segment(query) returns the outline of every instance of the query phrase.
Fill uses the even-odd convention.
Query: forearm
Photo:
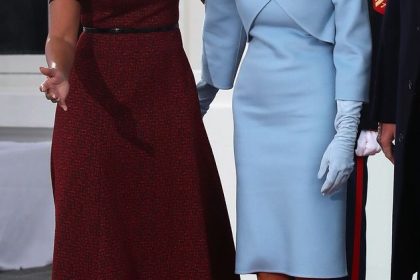
[[[63,73],[66,78],[68,78],[71,69],[73,64],[75,53],[75,49],[76,43],[70,42],[64,39],[59,37],[49,36],[47,40],[45,49],[47,64],[48,62],[49,67],[58,69]]]
[[[58,69],[64,76],[66,78],[68,77],[72,66],[75,54],[75,50],[78,38],[78,34],[80,23],[80,6],[79,2],[75,0],[71,1],[65,0],[50,0],[49,11],[49,32],[45,49],[46,57],[49,67]]]
[[[376,67],[377,73],[375,84],[375,116],[377,120],[382,123],[395,123],[396,118],[397,96],[399,76],[399,62],[400,22],[400,1],[396,0],[389,0],[387,3],[386,13],[383,19],[382,30],[382,35],[379,46],[378,57],[378,62]]]
[[[360,121],[361,112],[363,103],[358,101],[353,101],[337,100],[337,113],[335,121],[335,126],[337,133],[337,137],[343,136],[351,142],[355,143],[355,139],[357,135],[358,128]]]
[[[331,195],[338,191],[342,185],[344,186],[353,169],[354,163],[354,150],[362,105],[363,103],[359,101],[355,101],[337,100],[337,113],[334,125],[337,132],[332,141],[327,148],[323,156],[318,174],[318,178],[321,179],[328,170],[326,179],[321,189],[321,193],[324,195]]]
[[[238,12],[235,0],[208,0],[206,4],[205,20],[203,30],[203,45],[202,68],[202,80],[220,89],[228,89],[232,88],[237,71],[245,48],[247,36],[245,30]]]

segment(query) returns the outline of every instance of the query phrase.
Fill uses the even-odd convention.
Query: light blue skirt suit
[[[291,276],[318,278],[333,278],[346,276],[345,239],[345,191],[330,197],[323,197],[320,192],[323,181],[316,178],[323,153],[335,135],[334,122],[336,111],[336,100],[366,101],[370,66],[370,34],[368,8],[365,0],[207,0],[204,33],[203,80],[220,89],[231,88],[247,41],[249,42],[235,85],[233,104],[235,130],[234,134],[237,177],[237,273],[242,274],[261,272],[283,273]]]

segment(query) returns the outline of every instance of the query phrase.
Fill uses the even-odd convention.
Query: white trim
[[[0,71],[0,75],[6,73],[38,73],[38,67],[46,64],[45,60],[44,55],[0,55],[0,65],[2,65],[2,69]]]
[[[44,55],[0,55],[0,64],[2,67],[0,74],[0,127],[43,127],[48,128],[53,126],[54,113],[55,109],[53,104],[46,102],[45,97],[39,92],[38,87],[44,79],[38,70],[39,66],[46,65]]]

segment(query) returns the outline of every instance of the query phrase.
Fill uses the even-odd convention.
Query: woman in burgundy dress
[[[234,273],[234,246],[222,189],[209,143],[202,123],[193,76],[183,49],[178,26],[178,0],[55,0],[50,3],[50,28],[45,53],[50,68],[40,68],[46,79],[40,88],[52,102],[58,102],[52,147],[52,173],[56,211],[56,231],[53,273],[53,280],[228,280],[239,279]],[[78,37],[80,19],[85,31]]]

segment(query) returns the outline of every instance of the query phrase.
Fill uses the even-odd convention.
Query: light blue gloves
[[[324,153],[318,174],[318,178],[322,179],[328,169],[328,172],[325,181],[321,189],[321,193],[324,195],[332,195],[339,191],[346,183],[353,170],[354,164],[354,151],[362,106],[363,102],[337,100],[337,114],[335,120],[335,124],[336,134]]]
[[[200,105],[201,113],[203,117],[206,114],[209,109],[211,103],[214,99],[219,89],[216,88],[209,84],[204,81],[200,81],[197,85],[198,96]]]

